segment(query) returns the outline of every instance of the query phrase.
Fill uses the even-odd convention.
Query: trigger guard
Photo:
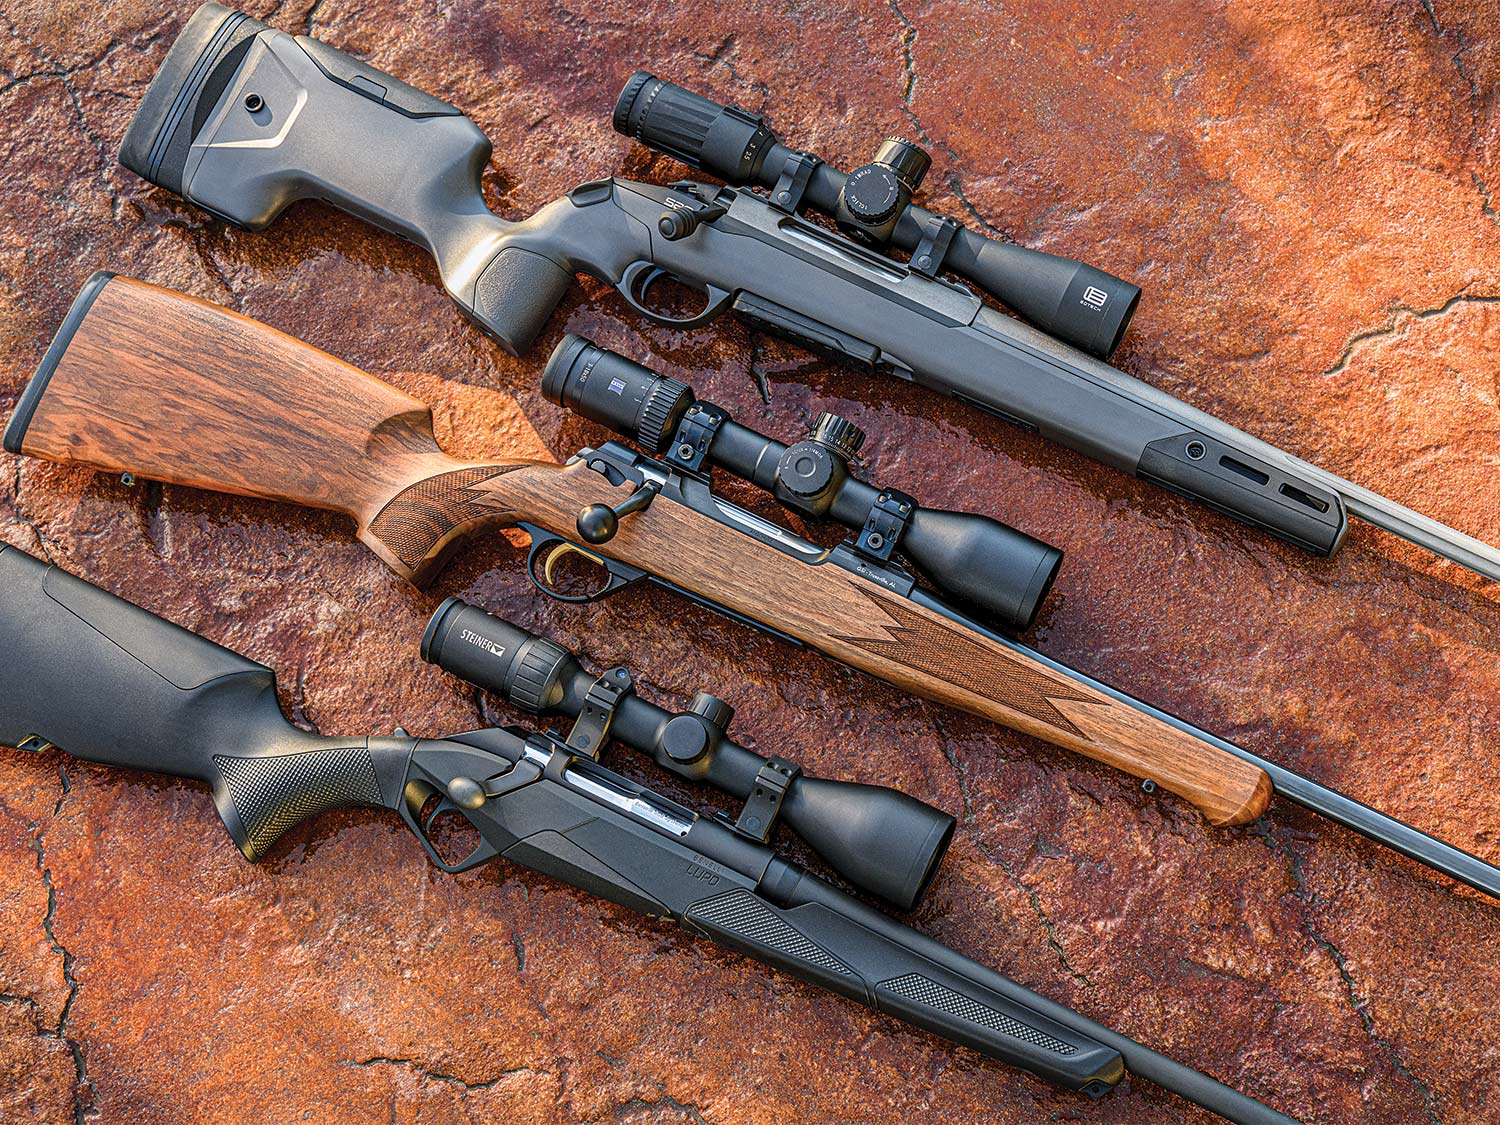
[[[654,323],[667,327],[686,328],[702,326],[723,313],[735,294],[710,284],[697,286],[684,281],[652,262],[643,260],[633,263],[625,269],[616,288],[630,307]],[[677,318],[667,316],[649,307],[644,299],[650,287],[658,281],[670,277],[691,288],[706,294],[707,302],[703,309],[691,317]]]
[[[416,837],[430,861],[435,866],[446,873],[455,874],[469,870],[499,855],[499,850],[482,836],[478,845],[464,858],[455,864],[448,863],[432,842],[428,830],[438,817],[449,810],[462,815],[463,811],[444,796],[431,813],[419,822],[404,801],[400,802],[398,811]]]
[[[528,578],[539,591],[555,600],[570,604],[587,604],[611,595],[649,576],[646,572],[605,556],[597,555],[563,537],[525,522],[516,525],[531,537],[532,544],[528,552],[525,569]],[[583,595],[566,595],[547,585],[536,570],[550,552],[559,547],[566,547],[600,561],[608,576],[608,581],[599,590]]]

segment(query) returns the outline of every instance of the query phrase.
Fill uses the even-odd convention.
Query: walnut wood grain
[[[360,537],[397,573],[419,583],[434,573],[448,547],[485,525],[526,521],[573,538],[578,511],[592,503],[618,504],[629,494],[580,463],[567,467],[532,461],[458,462],[438,448],[425,404],[308,345],[213,304],[118,277],[105,285],[56,366],[24,437],[24,453],[137,473],[167,482],[300,503],[344,512],[357,522]],[[599,550],[785,632],[841,661],[929,698],[973,712],[1155,782],[1191,802],[1215,824],[1243,823],[1261,814],[1272,792],[1265,772],[1049,667],[1019,646],[1010,648],[830,565],[811,566],[670,501],[623,519],[618,535]]]
[[[23,453],[59,461],[80,461],[108,471],[134,473],[164,482],[303,504],[347,513],[357,522],[361,539],[401,576],[421,584],[434,573],[446,549],[464,532],[508,518],[510,512],[467,502],[462,483],[532,463],[525,461],[502,462],[477,471],[445,455],[436,444],[428,405],[305,343],[212,303],[142,282],[117,277],[106,282],[55,367],[24,436]],[[430,534],[417,545],[423,521]],[[385,513],[380,532],[369,529]]]
[[[1264,771],[1043,664],[1021,646],[1007,647],[910,601],[889,594],[833,565],[811,566],[729,529],[676,503],[658,500],[649,509],[623,519],[616,537],[593,551],[624,561],[774,627],[850,665],[923,696],[973,712],[1154,782],[1196,805],[1213,824],[1247,823],[1264,812],[1273,790]],[[546,474],[531,472],[511,474],[488,483],[522,519],[569,536],[579,508],[594,503],[618,504],[631,492],[628,486],[613,487],[580,462]]]

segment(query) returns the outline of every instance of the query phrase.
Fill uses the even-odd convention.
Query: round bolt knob
[[[722,730],[727,729],[735,713],[729,704],[715,696],[705,692],[698,692],[689,703],[688,712],[698,715]]]
[[[474,779],[464,776],[460,776],[453,779],[447,787],[448,798],[456,805],[462,808],[473,810],[480,808],[485,804],[486,798],[483,787]]]
[[[580,536],[587,543],[598,545],[606,542],[613,538],[618,529],[618,517],[613,509],[603,503],[586,506],[579,514],[575,523]]]
[[[664,238],[670,241],[680,240],[693,232],[698,224],[696,218],[691,212],[675,209],[663,211],[658,220],[658,230]]]
[[[853,422],[835,414],[824,412],[819,414],[810,431],[810,440],[835,451],[848,460],[854,458],[866,440],[866,433]]]

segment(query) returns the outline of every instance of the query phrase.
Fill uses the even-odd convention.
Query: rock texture
[[[1119,361],[1125,369],[1282,446],[1492,542],[1500,541],[1500,113],[1500,4],[1487,0],[989,5],[966,0],[650,5],[319,0],[250,10],[281,28],[310,31],[465,108],[498,144],[487,187],[503,214],[523,215],[581,180],[616,172],[666,181],[682,171],[610,132],[614,92],[638,64],[771,115],[784,136],[847,168],[887,133],[914,134],[934,153],[929,204],[1023,243],[1086,258],[1146,288]],[[519,718],[416,662],[416,640],[439,596],[465,594],[583,651],[596,666],[628,661],[656,699],[679,703],[700,687],[733,700],[739,737],[835,776],[889,780],[961,816],[949,864],[914,923],[1053,997],[1318,1125],[1467,1125],[1500,1120],[1500,908],[1284,804],[1247,830],[1217,831],[1118,774],[903,694],[648,590],[580,611],[539,602],[503,538],[464,550],[427,595],[402,586],[332,517],[0,457],[0,537],[280,669],[288,713],[325,732],[456,729]],[[498,866],[455,878],[436,873],[394,820],[372,813],[332,814],[299,829],[260,866],[241,861],[199,786],[95,768],[61,756],[0,752],[0,1118],[36,1122],[502,1122],[751,1125],[794,1122],[1199,1123],[1209,1116],[1139,1081],[1092,1105],[539,877]],[[1474,851],[1500,859],[1500,590],[1360,526],[1337,561],[1318,561],[933,395],[836,369],[735,327],[681,334],[645,327],[607,290],[579,285],[531,358],[509,359],[454,314],[421,252],[321,206],[298,205],[267,234],[235,233],[115,165],[119,137],[189,5],[10,0],[1,44],[0,411],[8,412],[83,279],[101,266],[214,299],[300,336],[434,401],[444,442],[463,455],[539,444],[560,458],[599,434],[540,399],[539,358],[562,331],[583,331],[691,382],[768,432],[791,436],[820,408],[865,425],[872,473],[935,504],[990,512],[1066,548],[1065,570],[1033,639],[1039,648]],[[706,800],[621,751],[614,764],[682,799]],[[772,407],[751,390],[754,370],[770,376]]]

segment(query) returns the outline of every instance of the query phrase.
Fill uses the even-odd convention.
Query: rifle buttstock
[[[420,584],[435,571],[445,550],[469,532],[490,522],[514,522],[515,512],[502,493],[504,477],[519,468],[555,473],[557,467],[525,460],[472,466],[451,458],[437,446],[427,405],[304,342],[211,303],[135,280],[100,274],[85,286],[34,377],[5,436],[6,449],[57,461],[81,462],[111,472],[130,472],[159,481],[341,511],[357,521],[360,537],[399,575]]]

